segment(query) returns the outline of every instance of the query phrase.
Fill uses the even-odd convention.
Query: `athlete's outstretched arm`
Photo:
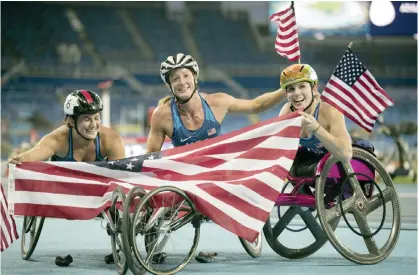
[[[151,118],[151,128],[147,139],[147,143],[146,145],[147,149],[147,153],[156,152],[161,151],[166,135],[164,128],[162,127],[164,120],[163,116],[162,115],[161,108],[164,106],[161,106],[156,108]]]
[[[58,143],[54,134],[50,133],[41,139],[34,147],[27,151],[16,155],[10,158],[7,162],[14,164],[21,164],[22,162],[37,161],[43,161],[53,156],[58,148]]]
[[[229,113],[242,113],[253,114],[262,112],[267,110],[273,107],[283,101],[286,97],[286,91],[282,89],[277,90],[272,92],[265,93],[255,98],[250,100],[244,99],[238,99],[226,94],[222,94],[222,100],[227,105]]]

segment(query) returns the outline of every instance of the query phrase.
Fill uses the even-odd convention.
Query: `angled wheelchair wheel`
[[[260,233],[257,237],[253,243],[250,242],[240,237],[239,238],[240,241],[245,250],[252,258],[256,258],[260,257],[262,250],[262,243],[263,235],[261,231]]]
[[[201,215],[197,211],[194,204],[188,196],[181,190],[175,187],[169,186],[164,186],[153,190],[143,197],[140,203],[136,208],[131,227],[132,244],[136,260],[138,260],[142,267],[152,274],[164,275],[173,274],[183,269],[191,259],[196,251],[200,234]],[[145,247],[141,245],[143,243]]]
[[[353,157],[349,164],[340,164],[332,155],[326,162],[316,184],[316,202],[319,219],[324,231],[334,248],[344,257],[349,260],[359,264],[375,264],[385,259],[393,250],[397,242],[400,231],[400,209],[399,200],[393,183],[389,175],[374,155],[364,149],[353,147]],[[351,195],[342,199],[342,196],[337,206],[327,210],[324,204],[324,188],[327,177],[330,173],[332,167],[337,163],[344,176],[342,179],[341,186],[345,182],[351,186],[352,191]],[[351,237],[349,243],[344,244],[334,231],[330,225],[337,219],[343,217],[350,229],[359,236],[358,242],[365,244],[364,251],[360,252],[356,251],[349,247],[354,242]],[[392,221],[390,232],[383,246],[379,248],[376,242],[377,239],[380,241],[382,238],[375,238],[376,233],[385,233],[380,230],[386,217],[386,210],[388,202],[391,202]],[[367,219],[368,215],[380,208],[383,209],[383,218],[377,229],[372,231]],[[376,176],[371,181],[379,192],[376,194],[366,194],[362,188],[362,184],[367,178],[366,173]],[[348,222],[347,218],[348,214],[354,216],[354,222],[357,223],[358,229],[354,229]],[[378,178],[381,181],[375,184],[374,180]]]
[[[117,272],[121,275],[126,274],[128,267],[126,260],[125,252],[123,244],[122,225],[122,220],[123,214],[118,211],[123,208],[126,199],[124,191],[121,187],[117,187],[113,192],[110,210],[109,212],[111,225],[110,223],[110,227],[111,243],[114,261]],[[118,210],[118,203],[120,205]]]
[[[310,210],[306,207],[294,206],[290,206],[283,216],[277,222],[273,227],[271,224],[270,216],[267,220],[264,226],[263,230],[266,240],[269,245],[278,255],[290,259],[298,259],[308,257],[317,251],[327,242],[327,238],[317,220]],[[279,239],[280,235],[283,233],[287,226],[296,216],[300,216],[315,239],[312,243],[300,248],[292,248],[287,245],[284,245]],[[339,218],[329,227],[333,230],[338,226]],[[292,233],[296,238],[296,233]]]
[[[135,258],[132,245],[133,241],[132,237],[131,232],[132,219],[130,214],[132,209],[135,209],[135,204],[139,204],[138,198],[140,201],[144,197],[146,193],[144,189],[138,186],[134,186],[127,194],[123,208],[122,231],[123,243],[124,251],[126,262],[129,268],[133,274],[137,275],[146,274],[146,271]]]
[[[21,237],[21,255],[24,260],[28,260],[34,252],[42,230],[45,218],[46,217],[41,217],[25,216],[24,219]],[[26,244],[27,239],[29,239],[29,243]]]

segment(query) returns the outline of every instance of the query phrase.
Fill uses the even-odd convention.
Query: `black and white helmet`
[[[169,85],[168,76],[170,71],[171,71],[178,68],[187,68],[191,70],[192,72],[196,74],[196,79],[198,78],[199,74],[199,68],[197,63],[193,57],[189,55],[186,55],[182,53],[178,53],[177,55],[173,56],[169,56],[165,61],[161,63],[160,70],[160,74],[163,81],[168,85]]]

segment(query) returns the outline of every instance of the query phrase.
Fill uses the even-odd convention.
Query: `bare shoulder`
[[[70,129],[66,126],[64,124],[45,136],[44,139],[45,139],[49,141],[55,141],[60,144],[68,139],[68,134],[70,131]]]
[[[201,96],[207,101],[209,105],[215,107],[219,106],[223,104],[229,104],[227,103],[234,99],[235,98],[230,95],[229,95],[225,93],[220,92],[216,93],[210,94],[201,93]]]
[[[111,141],[117,139],[121,139],[121,136],[114,130],[108,127],[102,126],[100,128],[99,134],[100,132],[100,138],[107,141]]]
[[[289,107],[291,107],[291,103],[290,102],[286,102],[288,103],[285,103],[281,109],[280,114],[279,112],[279,116],[282,115],[284,115],[292,112],[291,108]]]
[[[328,117],[343,116],[343,115],[340,111],[330,104],[326,102],[322,101],[321,102],[321,106],[320,111]]]
[[[165,119],[171,117],[171,103],[173,99],[172,99],[158,106],[157,107],[154,111],[152,115],[153,119],[154,117],[157,118],[158,120]]]

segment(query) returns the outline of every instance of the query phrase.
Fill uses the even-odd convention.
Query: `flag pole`
[[[291,8],[293,11],[295,17],[296,19],[296,16],[294,6],[294,1],[291,1]],[[301,64],[301,58],[298,58],[298,64]]]

